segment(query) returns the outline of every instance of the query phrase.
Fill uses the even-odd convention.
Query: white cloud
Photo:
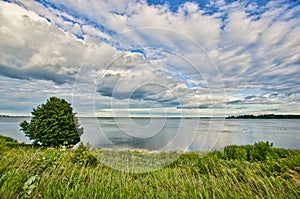
[[[244,2],[235,2],[228,4],[223,1],[212,2],[210,6],[217,6],[220,10],[213,14],[208,14],[198,4],[189,2],[179,6],[178,12],[172,12],[167,5],[149,5],[144,1],[93,1],[70,1],[54,1],[46,7],[39,2],[23,1],[15,3],[1,2],[0,53],[1,74],[12,78],[38,81],[43,80],[56,82],[61,85],[75,81],[80,91],[89,85],[87,97],[92,100],[95,93],[97,100],[103,100],[100,106],[108,107],[111,100],[108,96],[114,91],[116,96],[115,102],[120,106],[126,104],[130,94],[136,90],[136,97],[132,100],[139,106],[149,106],[155,103],[169,102],[169,106],[176,106],[176,97],[183,105],[190,106],[217,104],[228,101],[239,101],[246,104],[253,103],[261,104],[300,101],[295,97],[288,101],[289,93],[297,95],[299,82],[297,75],[300,57],[299,16],[295,15],[300,6],[290,7],[282,1],[272,1],[263,7],[254,2],[246,6]],[[256,98],[245,100],[236,93],[250,93],[261,89]],[[275,91],[280,93],[269,100],[258,95],[266,92],[270,95]],[[223,92],[223,80],[228,94],[227,99]],[[77,94],[78,99],[84,101],[84,96]],[[95,91],[101,89],[103,97]]]
[[[79,64],[87,50],[87,46],[83,42],[78,40],[74,35],[63,31],[52,24],[50,24],[43,18],[14,4],[10,3],[1,2],[1,6],[4,11],[1,14],[1,41],[0,45],[1,51],[1,56],[0,63],[2,67],[7,67],[11,69],[11,73],[14,71],[24,72],[18,77],[29,78],[40,78],[29,75],[35,70],[41,71],[41,78],[47,73],[54,78],[49,80],[56,81],[55,74],[63,75],[67,77],[75,73],[79,66]],[[10,75],[10,71],[6,71],[6,75]]]

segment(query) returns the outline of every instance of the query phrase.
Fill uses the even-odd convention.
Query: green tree
[[[52,146],[56,147],[63,145],[71,147],[80,141],[80,137],[83,133],[83,128],[81,128],[78,119],[75,115],[71,106],[66,100],[55,97],[51,97],[45,104],[40,105],[31,112],[32,116],[30,123],[23,121],[20,125],[21,129],[30,140],[33,140],[35,145]]]

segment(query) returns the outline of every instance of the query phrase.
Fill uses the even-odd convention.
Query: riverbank
[[[231,146],[225,147],[224,151],[217,151],[206,153],[191,152],[187,153],[171,152],[150,153],[146,151],[89,150],[82,146],[75,150],[63,148],[40,148],[19,144],[15,140],[0,136],[0,198],[106,198],[298,198],[300,194],[300,150],[275,149],[270,143],[257,143],[253,145],[241,146]],[[138,173],[143,165],[148,168],[151,162],[156,164],[158,159],[163,160],[178,157],[175,161],[152,172]],[[113,169],[105,164],[113,161],[121,167],[127,168],[126,172]],[[137,161],[138,156],[144,161],[141,165],[129,164]]]

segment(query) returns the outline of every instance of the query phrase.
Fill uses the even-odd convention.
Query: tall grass
[[[300,150],[278,150],[286,156],[282,157],[271,158],[264,160],[244,160],[229,158],[226,152],[211,152],[205,155],[197,153],[182,153],[178,159],[171,164],[152,172],[134,173],[129,166],[127,172],[119,171],[91,158],[95,155],[101,158],[144,156],[151,157],[164,157],[175,152],[166,152],[151,154],[146,152],[130,151],[111,151],[101,150],[93,151],[47,148],[38,148],[13,144],[14,141],[3,144],[3,139],[0,148],[0,198],[101,198],[300,198],[300,160]],[[127,162],[128,158],[118,160],[120,165]],[[148,158],[143,164],[148,164]]]

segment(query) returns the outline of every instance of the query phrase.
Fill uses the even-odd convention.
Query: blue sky
[[[182,0],[168,1],[158,0],[148,1],[142,0],[80,1],[68,0],[64,1],[52,0],[24,1],[0,1],[0,88],[1,94],[0,105],[0,114],[17,115],[29,115],[33,107],[42,103],[52,95],[67,99],[81,116],[162,116],[166,114],[178,116],[197,116],[277,113],[278,114],[300,114],[300,36],[300,2],[292,0],[260,1],[241,0],[187,1]]]

